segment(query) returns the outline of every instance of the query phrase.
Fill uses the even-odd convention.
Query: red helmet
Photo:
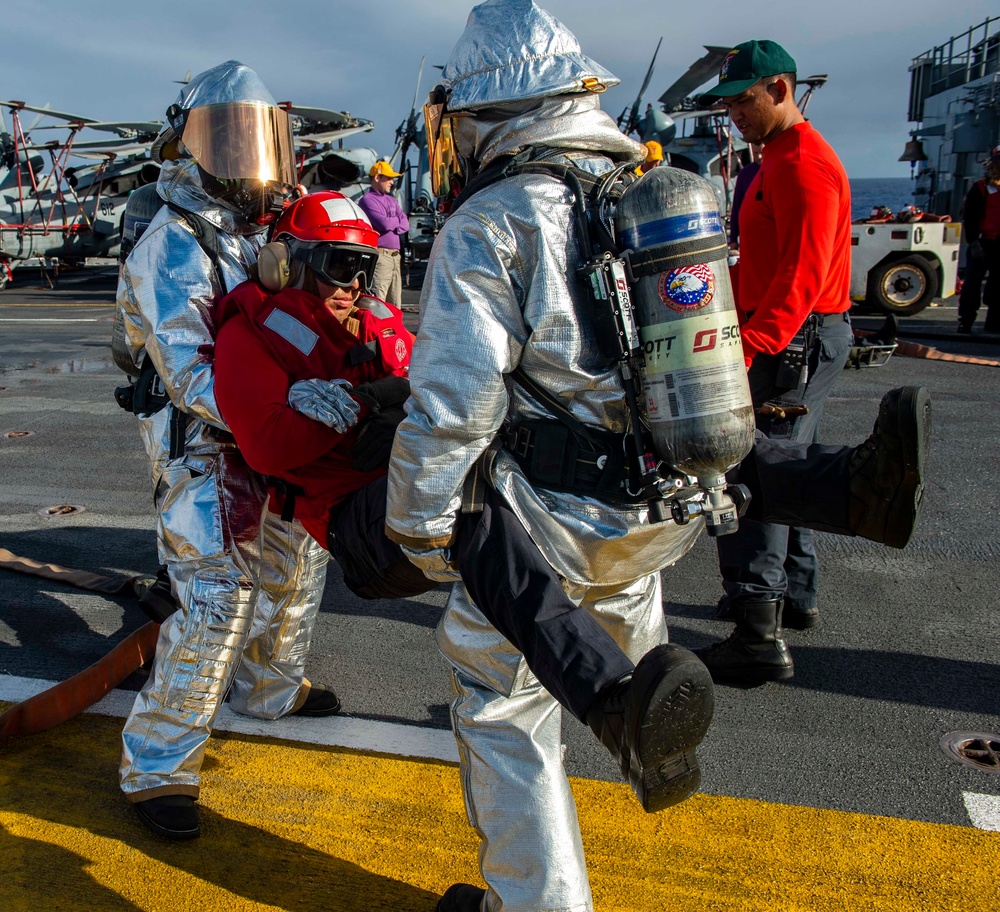
[[[901,208],[896,217],[897,221],[901,223],[915,222],[920,220],[924,214],[922,210],[912,205],[908,205]]]
[[[286,236],[302,241],[360,245],[375,248],[380,235],[372,227],[365,213],[351,200],[340,193],[332,191],[323,191],[305,195],[297,200],[283,212],[277,221],[272,233],[272,241]]]
[[[893,218],[893,212],[888,206],[882,205],[877,205],[872,208],[869,218],[872,220],[888,220]]]
[[[372,227],[363,211],[351,200],[338,192],[324,191],[303,196],[286,209],[275,224],[271,242],[262,249],[258,257],[258,277],[265,287],[274,292],[283,288],[290,278],[289,256],[310,267],[320,280],[330,285],[347,287],[360,278],[365,289],[371,289],[378,256],[377,244],[379,235]]]

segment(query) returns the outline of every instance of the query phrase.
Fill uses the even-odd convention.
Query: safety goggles
[[[311,268],[323,283],[339,287],[348,287],[359,277],[364,290],[371,290],[378,256],[377,250],[370,248],[343,246],[319,243],[311,244],[298,242],[288,244],[294,257]]]

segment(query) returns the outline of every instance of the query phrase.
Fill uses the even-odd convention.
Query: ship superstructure
[[[983,175],[983,164],[992,150],[1000,144],[1000,17],[992,17],[943,43],[913,58],[910,68],[911,80],[908,120],[917,125],[900,161],[911,161],[917,168],[913,203],[927,212],[959,216],[965,196],[972,184]]]

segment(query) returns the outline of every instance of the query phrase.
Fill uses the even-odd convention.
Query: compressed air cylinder
[[[156,191],[156,182],[140,186],[130,194],[123,217],[120,246],[119,262],[123,263],[148,226],[155,215],[164,204]],[[119,306],[116,311],[112,329],[112,351],[113,359],[118,367],[133,376],[138,375],[138,366],[133,362],[127,346],[124,316]]]
[[[755,422],[728,268],[728,247],[714,190],[708,181],[687,171],[661,166],[648,172],[626,189],[616,209],[615,224],[619,247],[628,250],[633,275],[632,300],[644,353],[644,401],[657,455],[674,468],[702,480],[717,479],[747,456],[753,444]]]

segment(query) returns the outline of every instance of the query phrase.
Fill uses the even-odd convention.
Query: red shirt
[[[850,309],[851,203],[847,174],[833,150],[807,121],[793,126],[766,144],[760,171],[747,191],[740,212],[741,251],[736,299],[745,322],[740,332],[747,366],[757,352],[776,354],[785,349],[810,313],[840,313]]]
[[[326,308],[318,297],[300,290],[286,289],[272,296],[254,282],[244,282],[217,305],[214,375],[216,401],[248,464],[257,471],[301,486],[305,493],[295,498],[295,516],[321,545],[326,544],[330,508],[388,471],[384,468],[363,473],[352,468],[350,451],[357,439],[358,424],[344,435],[293,410],[287,403],[288,389],[295,381],[309,379],[345,379],[355,385],[390,375],[407,375],[413,336],[403,325],[401,311],[375,298],[361,298],[355,315],[360,319],[359,336],[352,335]],[[280,513],[284,498],[272,492],[271,508]],[[361,420],[368,416],[362,405]]]

